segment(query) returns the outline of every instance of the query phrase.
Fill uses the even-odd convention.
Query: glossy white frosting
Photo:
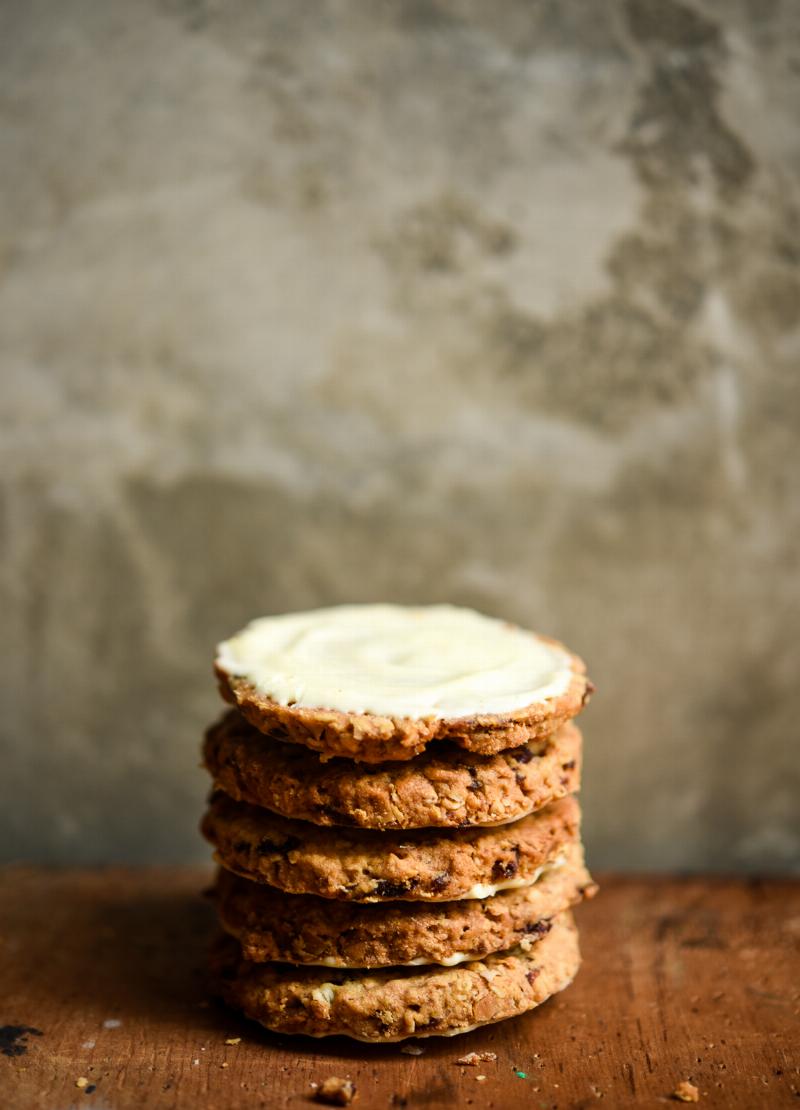
[[[377,604],[350,605],[258,619],[217,647],[217,665],[229,675],[243,678],[278,704],[410,718],[450,718],[510,712],[566,692],[572,676],[570,655],[533,633],[471,610],[447,605],[412,607]]]

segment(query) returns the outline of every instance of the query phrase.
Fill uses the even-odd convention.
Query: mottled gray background
[[[690,3],[656,0],[360,3],[4,1],[0,5],[0,331],[2,383],[2,747],[0,851],[3,857],[61,861],[205,859],[196,827],[206,784],[197,766],[198,734],[219,707],[209,669],[213,643],[254,615],[348,600],[453,601],[519,620],[560,637],[586,656],[600,691],[586,716],[586,834],[596,867],[777,870],[798,865],[798,636],[800,629],[800,389],[800,4],[772,0]]]

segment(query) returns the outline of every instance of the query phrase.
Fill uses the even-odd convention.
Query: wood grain
[[[210,876],[199,870],[129,870],[57,871],[9,868],[0,872],[0,1025],[27,1025],[41,1030],[20,1056],[0,1056],[0,1106],[14,1110],[181,1108],[229,1110],[313,1106],[311,1083],[332,1075],[351,1076],[360,1090],[356,1110],[375,1107],[569,1108],[679,1105],[668,1098],[680,1080],[690,1079],[701,1091],[701,1105],[737,1108],[800,1106],[800,884],[794,882],[604,877],[599,898],[579,910],[585,965],[574,986],[533,1014],[453,1040],[422,1041],[423,1055],[404,1055],[399,1046],[371,1047],[340,1040],[317,1042],[273,1036],[207,1000],[203,952],[214,929],[211,910],[197,894]],[[454,1063],[463,1053],[489,1049],[498,1059],[475,1068]]]

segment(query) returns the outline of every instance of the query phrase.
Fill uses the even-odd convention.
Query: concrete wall
[[[0,6],[0,372],[2,376],[2,749],[0,852],[3,857],[61,861],[205,859],[195,827],[206,785],[196,763],[200,730],[219,708],[209,668],[214,642],[254,615],[349,600],[454,601],[512,618],[560,637],[586,656],[600,691],[586,716],[586,833],[595,866],[778,869],[799,864],[798,765],[800,218],[800,10],[793,0],[691,4],[665,0],[355,3],[5,0]]]

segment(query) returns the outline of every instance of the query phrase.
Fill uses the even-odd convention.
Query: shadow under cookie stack
[[[581,962],[570,908],[596,890],[584,866],[578,801],[582,738],[573,721],[592,691],[582,662],[556,642],[469,610],[440,605],[420,608],[365,604],[261,619],[219,646],[215,669],[224,698],[234,706],[206,735],[203,760],[215,783],[201,828],[220,866],[214,896],[223,932],[211,954],[215,981],[224,1000],[273,1031],[320,1036],[341,1034],[371,1043],[459,1033],[529,1011],[570,984]]]

